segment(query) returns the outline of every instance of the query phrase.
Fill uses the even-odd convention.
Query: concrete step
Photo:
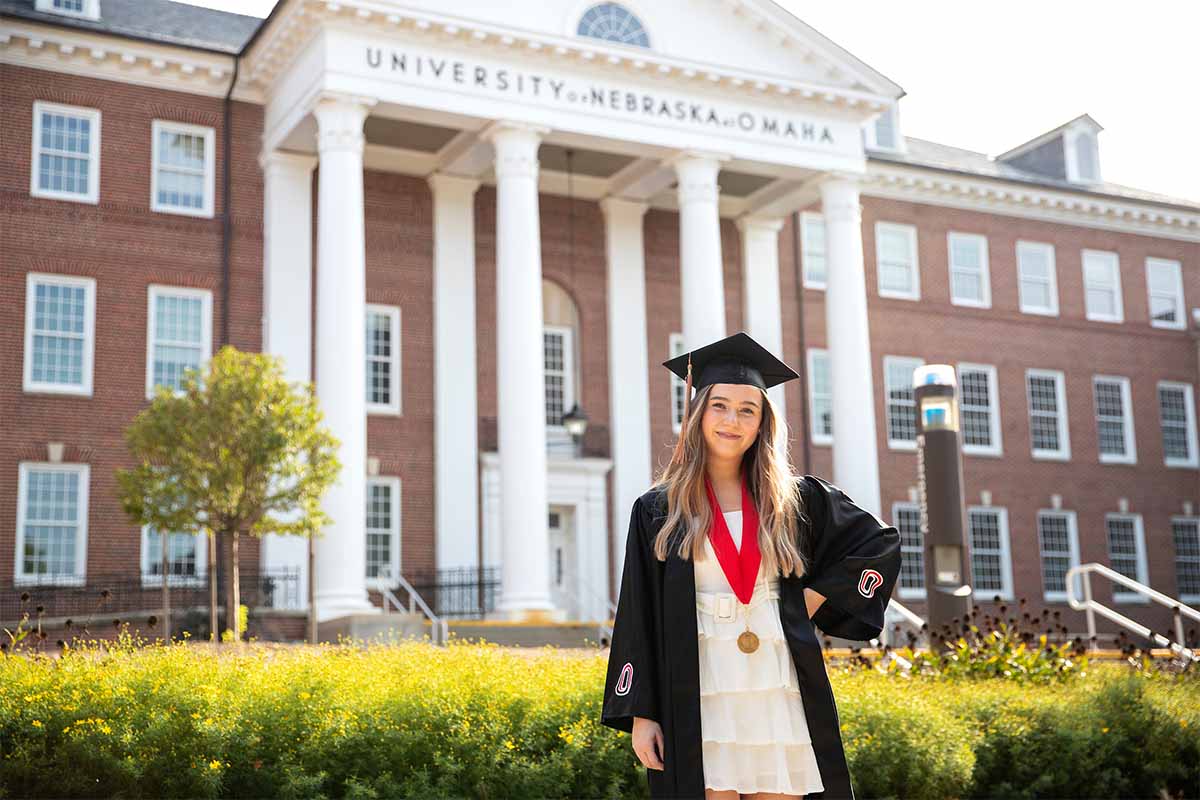
[[[395,613],[378,613],[374,614],[354,614],[318,623],[318,640],[324,642],[336,642],[339,637],[365,640],[369,641],[381,636],[385,641],[389,638],[420,638],[428,635],[428,623],[423,614]]]
[[[600,624],[593,622],[550,622],[530,623],[495,620],[447,620],[451,640],[474,642],[485,641],[505,646],[539,647],[547,645],[566,648],[599,647]],[[429,630],[429,623],[425,622],[425,631]]]

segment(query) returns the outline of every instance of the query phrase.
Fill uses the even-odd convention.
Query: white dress
[[[735,640],[745,629],[744,609],[725,576],[710,541],[705,537],[706,560],[694,562],[696,587],[703,765],[706,788],[717,790],[735,789],[740,793],[769,792],[804,795],[824,790],[806,721],[797,675],[780,622],[778,576],[769,579],[761,567],[749,607],[750,628],[759,638],[759,647],[754,653],[742,653]],[[723,513],[732,538],[740,552],[742,515],[741,510]]]

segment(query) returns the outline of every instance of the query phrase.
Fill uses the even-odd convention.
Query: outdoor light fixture
[[[943,625],[950,624],[952,632],[957,628],[955,623],[970,612],[972,594],[964,520],[962,465],[959,434],[960,419],[955,370],[952,365],[935,364],[918,367],[913,374],[918,452],[918,487],[930,640],[931,648],[937,649],[943,640]]]

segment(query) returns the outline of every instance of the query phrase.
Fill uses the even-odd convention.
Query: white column
[[[616,585],[620,586],[620,571],[624,563],[627,527],[634,500],[649,488],[652,476],[649,409],[649,385],[643,223],[647,203],[610,197],[600,201],[606,224],[608,365],[610,431],[614,464],[612,549],[616,574]]]
[[[744,330],[770,352],[782,360],[783,354],[778,239],[784,221],[780,218],[758,217],[741,217],[737,223],[741,234],[743,289],[743,312]],[[768,392],[780,415],[780,422],[786,426],[785,385],[771,387]]]
[[[676,172],[680,227],[680,264],[682,299],[682,331],[685,349],[690,350],[726,336],[726,329],[717,176],[723,157],[703,153],[685,152],[672,161]]]
[[[339,457],[343,467],[339,481],[324,495],[324,510],[333,520],[316,543],[318,621],[376,610],[368,601],[365,582],[365,488],[366,466],[365,355],[365,256],[363,186],[363,127],[370,101],[344,97],[322,97],[313,111],[318,125],[319,156],[316,387],[326,424],[341,443]]]
[[[474,196],[480,182],[475,179],[436,173],[428,178],[433,194],[434,271],[433,278],[435,364],[434,371],[435,414],[435,510],[436,564],[439,569],[479,566],[478,539],[478,448],[477,433]]]
[[[853,176],[836,174],[824,179],[820,185],[826,231],[827,286],[825,291],[826,313],[826,338],[831,372],[833,443],[833,481],[862,507],[876,514],[880,513],[880,491],[877,450],[874,393],[863,258],[859,185]]]
[[[497,370],[498,429],[501,493],[502,578],[497,610],[504,617],[526,619],[545,618],[553,606],[550,589],[543,338],[542,282],[538,192],[538,149],[544,129],[502,120],[484,132],[495,149],[496,202]]]
[[[263,352],[281,357],[287,381],[311,382],[312,290],[312,174],[317,162],[316,156],[275,151],[263,155],[260,161],[264,174],[263,243]],[[261,549],[261,565],[268,570],[284,568],[299,571],[298,598],[300,608],[307,608],[307,541],[304,537],[269,534],[264,537]]]

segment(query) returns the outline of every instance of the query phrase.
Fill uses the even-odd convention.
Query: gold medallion
[[[756,651],[759,646],[759,637],[748,628],[738,636],[737,642],[739,649],[743,652],[748,654]]]

